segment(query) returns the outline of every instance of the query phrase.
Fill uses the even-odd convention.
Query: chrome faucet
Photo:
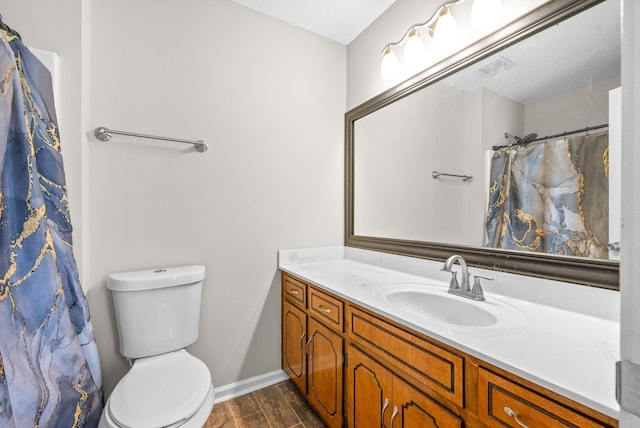
[[[469,284],[470,278],[467,264],[463,257],[459,255],[453,255],[446,260],[441,270],[452,273],[449,286],[448,293],[480,301],[485,300],[480,282],[480,279],[494,280],[492,278],[486,277],[478,275],[474,275],[474,283],[472,288]],[[452,270],[453,266],[456,261],[460,264],[462,279],[458,283],[457,276],[457,272]]]

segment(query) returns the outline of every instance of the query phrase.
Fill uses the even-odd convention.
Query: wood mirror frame
[[[497,52],[604,1],[600,0],[554,0],[538,8],[444,60],[347,112],[345,116],[345,246],[442,261],[454,254],[461,254],[470,265],[482,268],[562,281],[619,290],[619,265],[617,261],[526,252],[434,242],[406,240],[354,235],[354,131],[355,121],[436,82]]]

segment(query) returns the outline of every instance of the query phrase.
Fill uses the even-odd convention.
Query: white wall
[[[190,350],[210,367],[217,386],[280,369],[280,313],[277,250],[283,248],[334,245],[342,243],[343,131],[342,119],[345,109],[345,47],[228,1],[192,0],[177,2],[169,0],[94,0],[91,11],[91,129],[102,125],[115,129],[207,141],[210,150],[202,155],[189,146],[115,136],[109,143],[90,141],[91,277],[89,294],[108,392],[127,367],[118,354],[109,292],[105,289],[106,276],[111,272],[196,263],[207,266],[200,339]]]
[[[622,200],[622,239],[620,280],[621,284],[621,360],[630,362],[636,365],[640,364],[640,305],[640,291],[637,280],[640,273],[638,261],[640,257],[640,226],[638,220],[640,209],[640,170],[637,166],[640,161],[640,127],[637,119],[640,112],[640,88],[637,77],[640,73],[640,4],[635,0],[623,0],[622,90],[622,192],[624,196]],[[635,415],[623,409],[620,416],[620,428],[640,428],[640,415]],[[624,396],[631,401],[640,394],[640,389],[636,377],[625,386],[631,393]]]
[[[280,312],[277,249],[342,244],[343,223],[343,122],[346,88],[346,47],[228,1],[190,0],[179,2],[168,0],[66,0],[49,2],[0,0],[4,20],[21,33],[26,44],[59,53],[61,61],[60,123],[78,262],[82,269],[102,363],[105,392],[109,393],[128,367],[118,352],[111,297],[104,285],[109,272],[198,263],[206,266],[200,339],[190,350],[210,367],[217,387],[280,369]],[[210,150],[202,155],[186,145],[119,137],[105,143],[96,140],[92,132],[97,126],[188,139],[205,139]]]
[[[540,136],[556,134],[576,129],[608,123],[609,113],[609,90],[620,86],[620,77],[599,82],[535,102],[527,104],[525,108],[525,126],[524,134],[535,132]]]

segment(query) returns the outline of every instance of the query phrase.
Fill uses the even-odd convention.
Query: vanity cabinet
[[[464,423],[462,419],[421,391],[412,386],[383,365],[362,352],[352,344],[348,348],[349,363],[345,377],[347,424],[351,427],[388,427],[392,428],[405,427],[437,427],[462,428]]]
[[[318,413],[331,428],[339,428],[343,426],[343,361],[344,356],[343,333],[343,302],[287,274],[282,274],[282,367]]]
[[[283,314],[282,335],[283,367],[310,402],[330,427],[381,428],[430,428],[543,427],[547,428],[564,427],[618,427],[616,420],[520,377],[416,331],[347,300],[298,279],[287,273],[283,273]]]

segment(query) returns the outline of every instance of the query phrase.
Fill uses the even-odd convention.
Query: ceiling
[[[482,87],[524,104],[535,102],[553,95],[588,86],[596,82],[621,76],[620,57],[621,48],[620,7],[620,0],[610,0],[599,4],[575,16],[506,49],[477,64],[448,77],[446,82],[451,85],[469,91]],[[504,68],[504,71],[489,76],[481,74],[483,70],[499,69],[503,68],[499,62],[513,64],[512,68]],[[540,76],[544,76],[544,84],[541,84]]]
[[[342,44],[347,45],[386,10],[396,0],[232,0],[234,2],[291,24]]]

